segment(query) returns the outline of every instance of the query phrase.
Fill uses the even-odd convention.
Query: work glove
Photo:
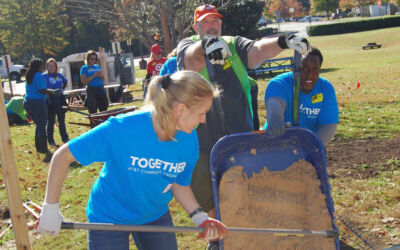
[[[196,226],[204,228],[204,232],[200,233],[199,232],[199,237],[208,241],[214,241],[222,239],[228,232],[228,230],[226,226],[221,222],[215,219],[211,218],[208,217],[207,213],[203,212],[201,212],[196,214],[192,217],[192,221],[196,224]]]
[[[286,124],[282,121],[274,121],[270,123],[268,123],[267,131],[273,136],[279,136],[285,133],[286,128]]]
[[[304,56],[305,56],[310,52],[311,48],[311,47],[307,39],[303,37],[294,35],[293,34],[291,35],[281,35],[278,39],[278,44],[282,49],[286,49],[288,48],[296,50],[298,52]]]
[[[214,36],[206,35],[202,40],[201,44],[203,48],[205,51],[207,58],[210,62],[212,64],[217,64],[224,65],[225,63],[225,58],[232,55],[227,44],[225,42]]]
[[[42,212],[41,210],[40,216],[35,228],[37,233],[54,235],[54,236],[58,235],[64,218],[63,217],[59,210],[59,203],[51,204],[43,203],[42,208]]]
[[[284,134],[286,129],[286,125],[284,121],[285,103],[281,98],[275,97],[271,97],[266,100],[267,115],[267,121],[268,125],[267,130],[272,136],[278,136]]]

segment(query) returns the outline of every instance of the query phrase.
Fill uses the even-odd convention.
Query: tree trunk
[[[164,41],[164,47],[167,54],[171,52],[172,48],[168,23],[166,11],[163,7],[163,9],[161,9],[161,22],[162,30]]]

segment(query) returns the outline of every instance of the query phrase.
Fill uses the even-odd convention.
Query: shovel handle
[[[60,229],[81,229],[94,230],[117,231],[129,231],[152,232],[169,232],[173,233],[178,232],[188,232],[201,233],[205,230],[200,227],[165,226],[143,225],[124,225],[108,223],[83,223],[67,222],[63,222]],[[255,228],[228,228],[229,233],[254,234],[270,234],[274,236],[281,236],[285,237],[292,236],[296,236],[301,237],[307,235],[313,236],[332,237],[337,237],[338,233],[332,230],[324,231],[302,230],[273,229]]]
[[[195,232],[200,233],[204,231],[204,228],[194,227],[168,226],[141,225],[126,225],[107,223],[86,223],[66,222],[62,222],[61,229],[81,229],[94,230],[117,231],[129,231],[152,232]]]
[[[338,236],[338,232],[333,230],[323,230],[319,231],[313,230],[307,230],[285,229],[277,229],[255,228],[231,228],[233,227],[229,228],[229,233],[235,233],[256,234],[270,234],[274,236],[284,236],[282,237],[293,236],[302,237],[307,235],[308,236],[321,236],[330,238],[331,237],[335,238]]]

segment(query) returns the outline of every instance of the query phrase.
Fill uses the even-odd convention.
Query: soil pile
[[[220,208],[222,221],[229,227],[258,228],[327,230],[332,230],[331,218],[325,203],[325,195],[321,192],[319,179],[314,168],[310,163],[300,160],[292,165],[284,171],[269,171],[267,168],[249,178],[242,171],[243,167],[233,167],[224,173],[220,185]],[[310,236],[298,237],[281,237],[269,235],[239,234],[234,233],[227,236],[224,240],[224,249],[230,250],[235,249],[335,249],[334,239],[330,238]]]

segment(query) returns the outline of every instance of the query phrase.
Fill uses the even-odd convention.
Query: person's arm
[[[190,186],[185,186],[174,183],[172,186],[172,192],[175,198],[182,206],[187,213],[190,214],[196,209],[200,207],[200,206],[195,197]]]
[[[98,71],[93,74],[93,75],[89,77],[85,74],[81,74],[81,83],[84,85],[86,85],[91,81],[97,76],[100,77],[103,81],[103,76],[101,72],[102,71]]]
[[[62,187],[63,184],[68,172],[69,166],[75,159],[68,148],[68,144],[65,144],[57,150],[54,154],[51,161],[50,166],[47,182],[46,193],[45,198],[39,220],[36,226],[36,231],[39,233],[58,235],[61,228],[63,217],[59,210],[59,200]]]
[[[59,74],[62,80],[62,89],[64,90],[66,88],[68,81],[65,77],[65,76],[60,73],[61,74]]]
[[[175,198],[182,206],[189,215],[196,226],[204,228],[204,232],[200,233],[200,237],[209,241],[221,239],[228,233],[228,230],[224,224],[217,220],[208,217],[207,213],[200,210],[200,206],[195,197],[190,186],[185,186],[174,183],[172,186],[172,192]]]
[[[205,65],[205,51],[201,45],[201,41],[197,41],[186,48],[185,53],[183,60],[185,70],[191,70],[196,72],[200,72]]]
[[[270,58],[272,58],[279,54],[283,49],[277,44],[278,37],[275,38],[267,38],[256,41],[249,51],[248,54],[248,66],[251,70],[252,69],[256,68],[266,60]]]
[[[50,165],[47,181],[46,193],[44,202],[49,204],[54,203],[58,203],[63,183],[67,175],[70,164],[76,160],[72,154],[69,149],[68,144],[65,144],[58,149],[57,149],[52,158]]]
[[[329,124],[327,125],[319,126],[317,133],[324,146],[326,146],[329,142],[334,136],[336,131],[337,125],[338,124]]]
[[[279,54],[283,49],[289,49],[287,48],[293,49],[297,51],[303,55],[307,55],[311,47],[308,41],[304,37],[300,37],[295,35],[288,35],[282,34],[281,36],[273,38],[262,39],[255,42],[253,46],[250,50],[248,54],[248,67],[252,69],[252,68],[256,68],[267,59],[272,58]]]
[[[267,121],[268,125],[267,129],[271,135],[276,136],[282,135],[285,131],[286,129],[284,119],[284,114],[286,107],[286,103],[282,98],[276,97],[271,97],[267,99],[266,103],[267,117]]]

